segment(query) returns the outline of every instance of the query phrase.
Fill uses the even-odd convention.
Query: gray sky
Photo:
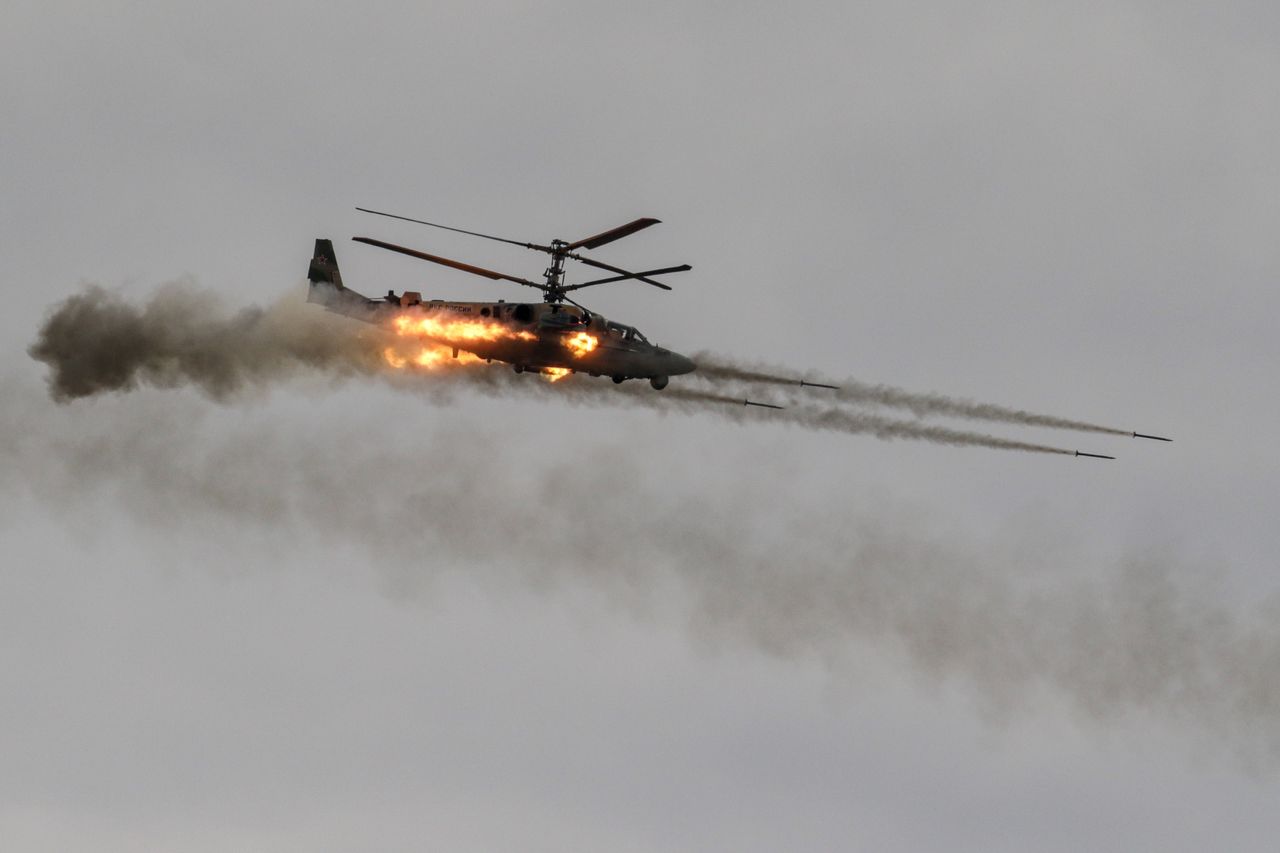
[[[867,849],[1272,849],[1280,767],[1280,642],[1276,622],[1276,336],[1280,168],[1280,13],[1266,3],[932,4],[372,4],[340,11],[297,4],[15,3],[0,34],[0,254],[6,265],[0,454],[0,835],[17,849]],[[445,298],[521,298],[487,283],[349,242],[365,234],[532,277],[543,262],[518,249],[364,216],[357,204],[532,241],[583,236],[646,214],[665,223],[596,253],[621,266],[691,262],[671,294],[621,283],[587,303],[683,353],[702,350],[1173,435],[1173,445],[994,426],[991,432],[1120,456],[1113,463],[896,442],[648,411],[300,376],[217,403],[190,389],[148,389],[56,406],[26,350],[50,306],[93,281],[141,303],[162,283],[186,278],[233,308],[298,296],[314,237],[333,237],[347,283],[366,292],[410,288]]]

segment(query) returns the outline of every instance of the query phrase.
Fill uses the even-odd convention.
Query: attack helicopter
[[[689,264],[632,272],[583,255],[582,250],[596,249],[659,223],[658,219],[642,218],[574,242],[554,238],[548,245],[519,241],[359,207],[359,211],[515,245],[548,254],[551,258],[541,283],[367,237],[353,237],[355,241],[494,280],[506,281],[542,291],[543,302],[460,302],[437,299],[423,300],[420,292],[389,292],[380,299],[369,298],[344,287],[332,241],[317,238],[308,274],[310,285],[307,301],[324,306],[329,311],[450,346],[455,359],[461,350],[481,359],[511,364],[517,373],[542,373],[557,377],[582,371],[591,376],[609,376],[616,384],[631,379],[647,379],[656,391],[666,387],[671,376],[691,373],[697,367],[690,358],[651,343],[637,328],[606,319],[567,295],[585,288],[633,279],[663,290],[672,289],[654,277],[691,270]],[[569,259],[611,274],[605,277],[573,284],[566,283],[566,263]]]

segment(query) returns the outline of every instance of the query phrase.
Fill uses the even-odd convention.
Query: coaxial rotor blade
[[[565,287],[564,290],[569,291],[595,285],[633,279],[648,281],[644,277],[676,272],[687,271],[691,269],[691,265],[683,265],[609,277],[581,283]],[[670,291],[670,287],[660,283],[650,281],[649,283]]]
[[[641,274],[637,274],[621,268],[576,254],[569,253],[567,257],[581,262],[587,265],[615,273],[621,276],[634,277],[641,281],[663,289],[671,289],[666,285],[648,278]]]
[[[643,229],[659,223],[661,221],[653,218],[641,218],[631,222],[590,237],[571,243],[566,247],[570,250],[581,248],[593,249],[622,238]]]
[[[443,229],[515,245],[551,253],[551,247],[514,240],[481,233],[416,219],[404,216],[357,207],[359,211]]]
[[[382,248],[495,280],[504,280],[546,291],[546,285],[537,283],[524,279],[422,252],[366,237],[353,237],[354,241]]]

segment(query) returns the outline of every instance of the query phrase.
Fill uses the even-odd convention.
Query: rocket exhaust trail
[[[941,416],[1012,424],[1169,441],[1163,438],[1087,422],[937,394],[912,392],[892,386],[866,383],[851,379],[843,381],[839,386],[812,382],[804,378],[740,366],[729,360],[703,352],[696,357],[698,368],[694,376],[712,383],[736,382],[795,388],[817,387],[831,389],[838,401],[908,410],[917,417]]]
[[[952,446],[967,446],[1071,456],[1088,455],[1079,451],[938,426],[894,419],[830,407],[798,407],[782,408],[727,396],[686,389],[670,389],[658,395],[633,393],[625,396],[633,402],[659,409],[671,404],[666,401],[761,406],[778,409],[779,413],[770,417],[770,422],[781,422],[812,430],[836,432],[853,435],[870,435],[884,440],[899,439],[916,440]],[[611,389],[583,384],[583,389],[592,388],[608,393]],[[733,410],[711,410],[726,415]]]
[[[784,407],[755,402],[741,398],[690,389],[680,388],[662,392],[663,396],[693,402],[720,403],[742,406],[756,406],[780,409]],[[612,390],[616,393],[621,389],[609,389],[607,387],[599,390],[608,391]]]
[[[1057,447],[1013,440],[984,434],[915,423],[837,409],[814,409],[806,412],[797,411],[794,416],[783,416],[800,426],[852,434],[870,434],[882,439],[912,439],[953,446],[967,446],[1061,455],[1072,455],[1079,452]]]

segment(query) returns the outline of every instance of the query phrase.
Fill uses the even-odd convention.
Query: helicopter
[[[610,320],[586,308],[567,294],[589,287],[633,279],[667,291],[671,288],[653,277],[691,270],[690,264],[633,272],[587,257],[580,251],[595,249],[659,223],[657,219],[644,217],[574,242],[556,238],[546,245],[509,239],[369,209],[356,210],[524,247],[551,255],[542,283],[506,274],[367,237],[352,237],[355,241],[494,280],[506,281],[542,291],[543,302],[461,302],[437,299],[423,300],[421,293],[409,291],[373,299],[345,288],[331,239],[317,239],[308,274],[310,284],[307,301],[325,306],[326,310],[449,346],[455,359],[461,350],[481,359],[511,364],[517,373],[543,373],[555,378],[577,372],[610,377],[616,384],[632,379],[648,379],[655,391],[667,387],[670,377],[694,372],[696,365],[690,358],[651,343],[637,328]],[[569,259],[611,274],[605,277],[573,284],[565,283],[566,263]]]

